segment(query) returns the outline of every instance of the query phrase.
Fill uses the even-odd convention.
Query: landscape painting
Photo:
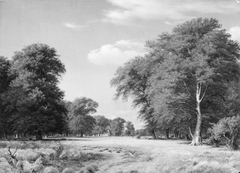
[[[240,17],[240,1],[236,0],[0,0],[0,173],[240,173],[240,168]]]

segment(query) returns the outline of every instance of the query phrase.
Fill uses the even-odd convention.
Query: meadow
[[[232,151],[224,147],[215,148],[211,146],[204,145],[200,146],[190,146],[188,141],[180,140],[157,140],[137,139],[130,137],[92,137],[90,138],[68,138],[67,140],[57,141],[42,141],[32,142],[34,141],[22,142],[13,141],[9,142],[5,141],[0,143],[0,173],[11,172],[21,172],[27,173],[31,172],[50,173],[55,173],[59,172],[66,173],[141,173],[236,173],[240,171],[240,151]],[[9,146],[11,154],[16,156],[18,163],[8,162],[12,159],[9,155]]]

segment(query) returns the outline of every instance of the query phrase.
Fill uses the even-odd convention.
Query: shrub
[[[94,172],[99,170],[97,166],[95,165],[91,165],[84,167],[80,169],[78,173],[96,173]]]
[[[52,167],[46,167],[43,172],[44,173],[59,173],[59,171],[55,168],[51,166]]]
[[[7,148],[8,145],[6,144],[8,143],[0,142],[0,148]]]
[[[236,171],[236,170],[228,166],[222,165],[219,163],[214,161],[210,162],[206,161],[202,161],[197,164],[192,168],[189,168],[191,169],[185,172],[190,173],[231,173]]]
[[[38,160],[37,159],[39,156],[39,154],[35,152],[31,149],[27,149],[26,151],[25,149],[25,159],[26,159],[31,162],[32,161]]]
[[[66,168],[61,172],[64,173],[75,173],[75,171],[71,168]]]
[[[240,136],[240,116],[232,116],[234,117],[229,117],[221,119],[217,124],[213,124],[212,128],[207,131],[211,134],[211,135],[210,139],[216,144],[220,141],[226,145],[228,147],[234,150],[237,150],[238,148],[238,139]]]

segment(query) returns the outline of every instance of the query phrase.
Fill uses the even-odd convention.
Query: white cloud
[[[93,50],[88,54],[87,59],[91,62],[95,64],[101,65],[110,64],[120,65],[137,56],[142,55],[145,53],[143,43],[135,42],[128,40],[122,40],[118,41],[114,44],[108,44],[101,46],[101,48]]]
[[[240,27],[239,26],[237,26],[235,27],[230,28],[230,30],[228,31],[231,35],[233,37],[231,38],[240,42]]]
[[[85,28],[89,26],[87,25],[78,25],[74,23],[63,23],[64,26],[68,28],[76,30],[80,30]]]
[[[234,12],[240,12],[240,9],[238,5],[235,1],[203,1],[205,2],[188,0],[183,1],[179,0],[179,1],[155,0],[108,0],[109,4],[110,3],[117,8],[107,10],[105,16],[107,17],[103,20],[105,21],[117,24],[127,24],[131,23],[135,19],[143,19],[152,20],[156,19],[171,20],[167,23],[171,23],[174,21],[183,21],[193,17],[196,17],[203,14],[228,14]]]

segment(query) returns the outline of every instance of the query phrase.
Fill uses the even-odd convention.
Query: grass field
[[[99,161],[97,163],[101,171],[105,173],[124,172],[132,170],[136,170],[141,173],[178,173],[193,172],[220,173],[235,173],[240,171],[240,151],[231,151],[225,147],[215,148],[211,146],[190,146],[188,141],[172,140],[155,140],[137,139],[129,137],[98,137],[96,138],[81,138],[76,141],[64,141],[63,143],[70,146],[75,147],[85,148],[93,152],[105,154],[109,157],[105,160]]]
[[[38,153],[56,153],[56,146],[60,145],[64,146],[64,150],[61,152],[60,159],[52,161],[48,166],[54,166],[60,173],[66,168],[73,168],[76,172],[81,168],[94,164],[98,169],[97,173],[177,173],[238,173],[240,170],[240,151],[231,151],[225,147],[215,148],[211,146],[201,145],[203,146],[190,146],[188,141],[174,140],[157,140],[137,139],[130,137],[92,137],[90,138],[68,138],[68,140],[57,142],[48,141],[42,142],[25,142],[24,144],[17,142],[2,142],[0,152],[0,172],[4,165],[4,155],[7,155],[7,146],[11,146],[12,150],[17,144],[19,147],[16,156],[20,159],[25,157],[25,160],[35,160],[39,157]],[[90,171],[87,173],[94,173]],[[43,172],[47,173],[51,172]]]

